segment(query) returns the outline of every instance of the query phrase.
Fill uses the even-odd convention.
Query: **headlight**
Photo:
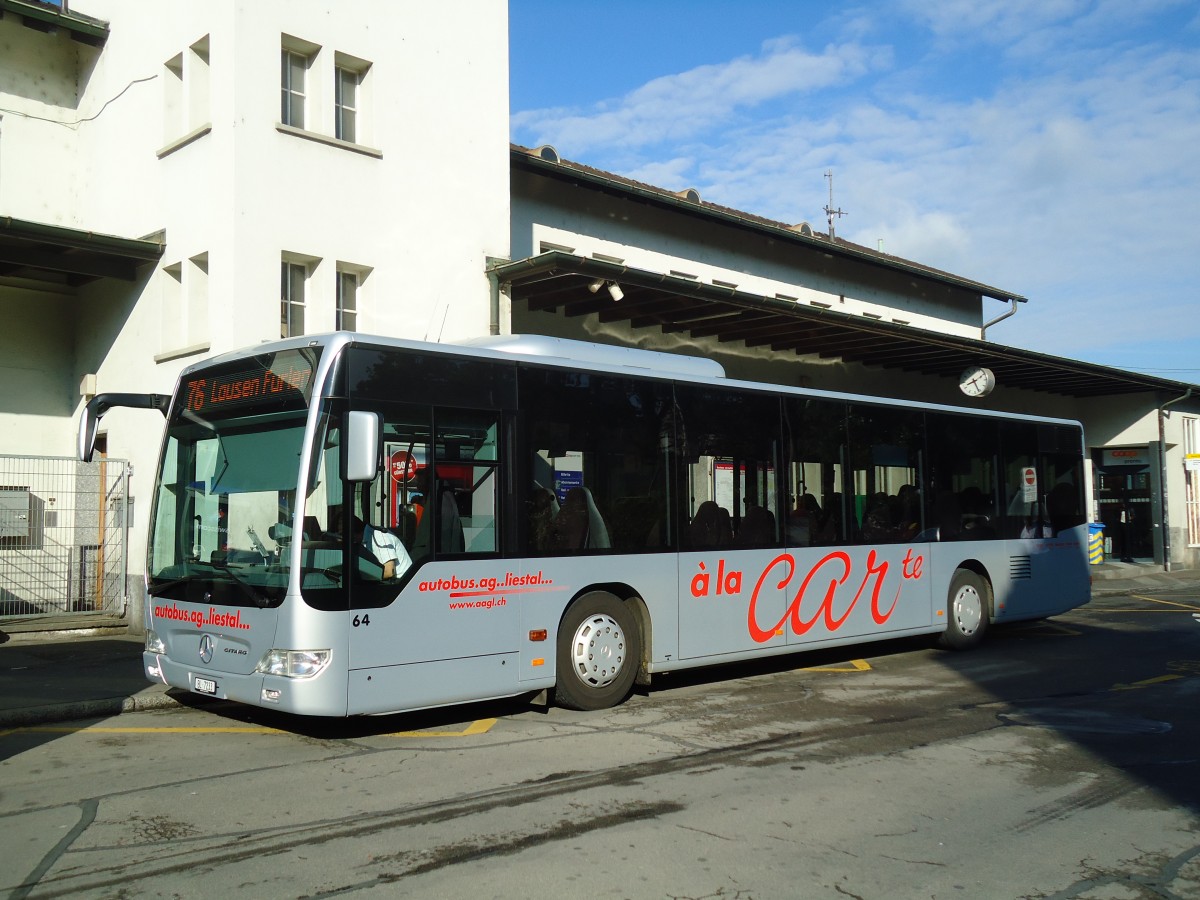
[[[255,668],[256,673],[295,678],[309,678],[318,674],[329,664],[331,650],[289,650],[273,649],[266,652]]]
[[[155,631],[148,629],[145,634],[145,651],[157,654],[166,654],[165,644]]]

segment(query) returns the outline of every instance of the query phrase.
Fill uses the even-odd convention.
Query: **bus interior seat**
[[[732,544],[732,527],[729,512],[712,500],[706,500],[700,504],[688,528],[688,538],[690,546],[695,549],[712,549],[726,547]]]
[[[776,539],[776,522],[774,514],[769,510],[761,506],[752,504],[748,506],[737,535],[737,543],[742,546],[756,546],[773,543]]]
[[[569,489],[553,522],[554,548],[561,550],[606,549],[611,546],[607,527],[596,506],[590,490],[580,485]]]
[[[558,500],[550,489],[535,483],[530,498],[528,508],[529,543],[532,549],[537,552],[543,552],[553,548],[553,522],[559,511]]]
[[[444,482],[438,482],[436,487],[438,531],[436,537],[436,549],[438,553],[456,554],[465,552],[465,533],[452,488]],[[426,507],[417,521],[410,555],[415,561],[429,557],[434,539],[432,517],[427,502]]]

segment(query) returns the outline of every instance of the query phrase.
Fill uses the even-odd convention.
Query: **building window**
[[[357,98],[360,75],[358,71],[340,66],[335,68],[335,135],[338,139],[350,142],[356,142],[358,105]]]
[[[361,145],[371,140],[369,116],[372,64],[367,60],[337,50],[333,55],[334,73],[334,137],[340,140]]]
[[[359,273],[340,269],[337,273],[336,306],[336,319],[335,326],[336,330],[343,330],[352,331],[357,329]]]
[[[1190,460],[1200,453],[1200,418],[1185,416],[1182,420],[1184,435],[1185,473],[1185,496],[1187,520],[1187,540],[1190,547],[1200,546],[1200,470],[1191,467]]]
[[[305,264],[284,260],[281,265],[281,337],[290,337],[304,334],[305,306],[305,290],[308,273]]]
[[[281,91],[282,95],[281,120],[283,124],[299,128],[305,128],[305,82],[309,58],[294,50],[283,48],[281,52]]]

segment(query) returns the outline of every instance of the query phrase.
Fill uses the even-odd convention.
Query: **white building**
[[[1082,418],[1099,467],[1134,459],[1155,513],[1144,551],[1193,566],[1200,543],[1196,474],[1185,474],[1184,452],[1200,451],[1200,426],[1186,385],[1020,351],[982,339],[984,322],[1016,308],[1022,296],[823,236],[806,225],[789,226],[560,160],[551,148],[531,152],[508,146],[507,8],[504,0],[438,5],[398,2],[287,0],[71,0],[68,9],[40,0],[0,0],[0,408],[0,455],[69,456],[83,399],[92,392],[170,392],[181,368],[204,357],[291,333],[315,333],[339,328],[442,341],[521,330],[715,356],[736,376],[962,404],[956,377],[969,363],[993,367],[1000,385],[985,406]],[[141,578],[152,474],[163,422],[152,412],[116,409],[103,420],[105,452],[133,464],[129,576]],[[594,281],[622,286],[621,302],[586,290]],[[1105,457],[1115,447],[1144,456]]]
[[[0,26],[0,306],[6,326],[0,334],[0,454],[69,455],[83,391],[170,392],[182,367],[206,356],[292,333],[328,331],[337,327],[446,340],[484,333],[488,327],[486,259],[508,256],[508,173],[507,6],[501,1],[473,3],[468,16],[456,5],[374,2],[122,0],[74,0],[67,10],[35,0],[2,0]],[[140,573],[160,421],[144,411],[115,410],[103,423],[106,453],[133,462],[131,572]]]

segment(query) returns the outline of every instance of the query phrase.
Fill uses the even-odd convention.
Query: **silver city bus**
[[[1078,423],[735,381],[710,360],[533,337],[508,337],[458,347],[340,333],[278,341],[190,366],[172,396],[99,395],[80,421],[80,455],[89,457],[99,416],[114,405],[158,408],[167,416],[148,545],[145,668],[149,679],[198,693],[310,716],[377,714],[547,691],[563,706],[592,710],[616,704],[657,672],[925,633],[952,650],[978,644],[990,624],[1051,616],[1089,602],[1082,432]]]

